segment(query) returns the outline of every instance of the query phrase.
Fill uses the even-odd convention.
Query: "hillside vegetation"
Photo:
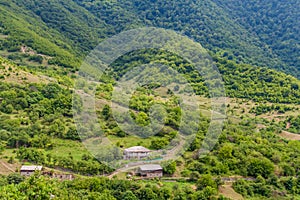
[[[93,0],[0,0],[0,163],[5,169],[0,177],[0,199],[95,199],[116,200],[207,199],[227,199],[218,193],[218,189],[230,177],[236,177],[231,187],[246,199],[283,199],[300,198],[300,143],[295,139],[284,138],[284,133],[299,137],[300,82],[299,63],[299,1],[252,1],[210,0],[206,1],[192,0],[167,1]],[[206,157],[199,156],[199,151],[206,136],[211,119],[211,104],[206,80],[187,61],[167,51],[152,49],[134,51],[120,57],[111,65],[111,69],[91,84],[80,79],[79,68],[86,55],[100,42],[122,31],[145,26],[152,26],[173,29],[192,38],[207,48],[222,77],[226,89],[227,103],[222,105],[223,109],[227,108],[227,119],[216,144]],[[127,147],[142,145],[154,151],[159,150],[165,151],[169,144],[174,146],[182,144],[180,133],[182,112],[179,99],[174,91],[182,89],[174,84],[174,90],[162,87],[171,78],[167,76],[156,77],[154,83],[141,85],[131,94],[128,116],[123,116],[121,110],[125,108],[121,98],[111,102],[116,84],[127,72],[144,64],[155,63],[170,67],[181,74],[194,89],[195,97],[199,102],[199,122],[189,121],[184,126],[194,131],[195,136],[186,150],[175,160],[161,161],[164,173],[163,179],[142,180],[118,171],[107,163],[122,158],[122,151]],[[163,128],[154,135],[144,138],[146,131],[137,135],[124,131],[117,122],[116,116],[125,121],[130,117],[138,126],[145,127],[151,123],[151,106],[159,104],[164,110]],[[59,171],[76,174],[76,180],[60,182],[38,174],[25,179],[17,173],[6,174],[21,164],[39,164]],[[94,124],[76,127],[73,108],[79,113],[83,112],[84,99],[80,98],[80,94],[84,97],[88,96],[95,92],[96,114],[102,133]],[[101,134],[111,142],[111,147],[92,155],[82,143],[81,139],[94,146],[100,145],[99,138]],[[107,176],[113,172],[117,174],[111,179],[97,176]],[[151,68],[146,73],[157,74],[157,69]],[[113,111],[112,106],[118,106],[121,111]],[[206,144],[215,142],[209,139]]]
[[[274,56],[286,63],[292,73],[299,73],[299,61],[300,63],[299,51],[300,37],[298,33],[300,32],[300,15],[299,11],[300,7],[300,1],[275,1],[269,0],[241,1],[227,0],[229,1],[212,0],[217,4],[231,14],[229,18],[234,19],[251,33],[257,35],[257,37],[267,45],[272,52]]]
[[[11,162],[28,162],[68,170],[84,175],[92,175],[108,173],[112,170],[91,156],[86,150],[82,150],[73,120],[72,108],[72,91],[65,86],[54,81],[48,81],[36,83],[30,81],[19,83],[11,83],[9,77],[18,71],[21,76],[26,73],[39,77],[39,74],[48,73],[44,70],[16,66],[13,62],[1,59],[5,72],[1,82],[1,116],[0,124],[2,129],[1,138],[4,158]],[[282,197],[290,195],[294,192],[285,185],[289,179],[282,179],[280,185],[274,185],[270,178],[278,180],[276,175],[292,177],[298,174],[298,142],[290,142],[279,137],[281,127],[270,121],[266,121],[261,118],[255,119],[241,112],[241,119],[236,120],[233,111],[214,149],[206,158],[197,158],[197,151],[200,147],[205,136],[209,120],[205,114],[202,118],[197,135],[183,159],[176,164],[179,175],[188,178],[193,182],[198,180],[202,174],[209,174],[214,177],[219,176],[239,175],[263,178],[266,182],[263,191],[254,189],[264,184],[260,182],[256,183],[239,182],[233,187],[244,196],[257,196],[272,197],[271,193],[284,188],[285,192]],[[161,149],[168,145],[177,135],[180,117],[180,109],[175,98],[172,93],[159,91],[160,86],[139,88],[132,97],[130,107],[133,112],[131,116],[142,126],[149,123],[149,108],[154,102],[165,106],[168,114],[165,123],[166,127],[156,135],[146,139],[134,138],[128,135],[120,129],[112,116],[111,109],[108,105],[115,79],[136,65],[131,60],[143,62],[147,60],[159,62],[170,65],[179,71],[175,63],[181,63],[181,69],[190,69],[189,64],[176,57],[170,57],[166,51],[158,54],[138,53],[125,56],[116,61],[110,80],[97,86],[96,95],[102,103],[97,109],[99,119],[107,137],[120,149],[135,145],[143,145],[151,149]],[[224,78],[228,94],[233,97],[243,98],[245,102],[252,100],[258,104],[252,106],[244,113],[256,112],[258,116],[262,113],[283,109],[283,113],[289,111],[286,106],[295,111],[298,103],[299,81],[292,77],[276,71],[239,64],[216,57],[217,64]],[[191,71],[183,70],[184,74],[194,86],[198,94],[207,95],[205,83]],[[280,107],[270,106],[267,111],[259,112],[265,102],[278,104]],[[263,123],[267,128],[257,131],[255,123]],[[294,118],[285,117],[286,121],[291,123],[291,129],[295,125]],[[252,193],[245,193],[243,188],[252,187]],[[93,133],[86,132],[85,137],[93,137]],[[214,185],[212,191],[211,196],[217,192]],[[63,78],[59,73],[52,76]],[[199,190],[203,192],[204,187],[200,185]],[[88,84],[82,89],[88,91]],[[208,103],[203,109],[210,109]],[[74,151],[66,150],[73,147]],[[132,140],[128,145],[126,140]],[[86,152],[80,154],[76,151]],[[100,160],[104,158],[98,155]],[[157,79],[157,83],[162,80]]]

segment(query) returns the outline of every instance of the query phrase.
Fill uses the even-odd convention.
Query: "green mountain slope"
[[[98,44],[104,36],[108,35],[110,28],[105,22],[94,16],[86,10],[72,1],[72,0],[63,1],[55,0],[50,1],[46,0],[38,1],[40,0],[28,0],[24,1],[14,1],[18,7],[21,7],[25,10],[30,11],[33,15],[41,20],[49,27],[56,30],[71,41],[73,42],[72,45],[74,47],[80,48],[81,51],[88,51],[94,48],[95,44]]]
[[[121,31],[136,27],[153,26],[166,28],[175,30],[191,37],[210,50],[229,59],[233,59],[237,62],[274,68],[298,76],[299,56],[299,14],[297,10],[299,4],[293,3],[285,4],[274,1],[275,9],[271,9],[270,3],[265,3],[258,1],[251,3],[233,3],[229,0],[225,1],[210,0],[205,2],[196,0],[167,2],[163,1],[132,1],[128,0],[110,1],[94,0],[96,1],[78,0],[59,1],[55,0],[50,1],[44,0],[9,1],[1,0],[2,15],[14,15],[15,18],[26,19],[24,23],[31,22],[32,26],[31,31],[38,35],[43,36],[57,45],[71,52],[75,52],[77,56],[82,57],[104,38],[109,37]],[[33,38],[28,31],[23,31],[17,35],[24,35],[28,38]],[[8,18],[2,17],[1,24],[9,24]],[[30,41],[18,38],[28,46],[33,46]],[[64,52],[58,52],[59,60],[63,60]],[[43,52],[53,55],[53,52],[49,52],[42,46]],[[254,12],[258,9],[262,10],[262,14]],[[77,65],[71,62],[67,65]],[[36,28],[43,26],[42,30]],[[278,13],[289,13],[279,15]]]
[[[191,37],[202,44],[206,48],[224,55],[239,62],[249,63],[255,65],[272,67],[276,69],[291,73],[298,73],[297,69],[299,53],[296,49],[299,42],[299,38],[292,39],[297,36],[297,23],[298,13],[294,12],[290,12],[290,19],[294,21],[278,21],[278,28],[282,26],[293,27],[292,29],[280,30],[281,32],[275,36],[270,34],[275,31],[271,24],[266,28],[261,30],[261,34],[267,34],[264,38],[251,29],[257,25],[253,23],[249,26],[245,26],[243,22],[243,11],[238,7],[234,10],[223,9],[223,4],[231,4],[230,2],[224,1],[220,2],[191,0],[187,1],[165,2],[167,1],[130,1],[126,0],[114,1],[95,1],[75,0],[80,4],[100,18],[113,26],[116,30],[120,31],[134,25],[142,26],[145,25],[172,29],[178,31]],[[288,62],[289,57],[287,51],[284,55],[276,53],[280,51],[286,51],[290,46],[295,58]],[[259,14],[252,12],[251,17],[256,21],[262,22]],[[276,43],[279,36],[282,46],[270,45],[270,43]],[[273,17],[279,11],[274,11],[269,9]],[[231,13],[238,13],[242,15],[240,17]],[[261,2],[256,2],[259,6],[264,4]],[[296,2],[293,10],[297,10]],[[291,40],[296,42],[296,44],[291,44]],[[280,35],[285,32],[285,37]],[[245,5],[244,10],[249,9]],[[282,12],[287,10],[283,8]],[[290,35],[286,34],[290,31]]]
[[[22,45],[26,45],[34,49],[38,53],[47,55],[51,57],[50,62],[54,64],[58,64],[62,66],[69,67],[78,66],[79,61],[76,57],[75,59],[76,51],[77,50],[70,46],[71,41],[65,37],[61,36],[58,32],[50,28],[40,19],[33,15],[27,10],[23,9],[9,1],[6,2],[1,2],[0,5],[1,12],[0,13],[0,24],[2,28],[2,34],[7,35],[7,36],[4,40],[0,40],[0,46],[2,50],[7,50],[11,52],[19,52]]]
[[[300,58],[299,54],[300,50],[300,0],[290,1],[278,1],[268,0],[242,1],[228,0],[224,1],[216,0],[212,0],[230,14],[230,18],[237,21],[240,24],[248,31],[256,35],[265,45],[269,47],[273,54],[278,56],[281,60],[289,66],[293,73],[299,73]]]
[[[267,67],[279,69],[299,77],[297,60],[299,39],[297,23],[298,14],[297,9],[298,4],[288,3],[274,4],[276,9],[269,8],[270,0],[266,4],[257,0],[250,2],[226,0],[222,1],[214,0],[202,1],[198,0],[176,1],[148,0],[143,1],[117,0],[0,0],[0,169],[8,163],[27,164],[37,164],[60,170],[61,173],[70,172],[85,177],[70,181],[61,182],[37,175],[25,180],[15,174],[5,177],[0,175],[0,199],[34,198],[83,199],[214,199],[219,197],[218,188],[228,176],[251,177],[245,180],[239,177],[232,187],[246,199],[283,199],[300,198],[300,145],[299,141],[290,141],[289,138],[299,138],[300,80],[294,77]],[[79,128],[84,139],[94,145],[99,145],[99,129],[93,124],[89,127],[75,126],[72,109],[72,97],[78,107],[77,111],[81,112],[82,100],[78,95],[74,95],[74,81],[78,76],[76,70],[87,53],[104,39],[125,30],[145,26],[157,26],[176,30],[193,38],[208,48],[224,80],[228,99],[227,111],[228,116],[217,144],[206,157],[199,157],[198,151],[205,137],[210,120],[211,109],[207,89],[203,80],[190,64],[171,53],[158,50],[142,50],[124,55],[112,64],[114,71],[110,71],[102,80],[96,87],[96,114],[103,132],[112,143],[112,148],[92,156],[83,145],[77,132]],[[166,117],[164,123],[165,127],[156,134],[145,139],[137,137],[125,132],[120,128],[113,115],[110,101],[115,82],[132,68],[151,62],[160,63],[173,68],[184,75],[192,86],[200,103],[201,119],[198,124],[191,120],[186,125],[190,128],[198,128],[195,138],[187,150],[178,160],[161,163],[166,176],[179,182],[169,182],[163,180],[139,181],[117,180],[130,178],[121,172],[115,180],[97,177],[114,171],[105,163],[123,156],[119,153],[127,147],[142,145],[153,150],[164,149],[169,143],[180,144],[178,135],[181,119],[181,112],[178,99],[172,92],[159,86],[167,77],[157,78],[155,84],[141,86],[133,93],[130,102],[130,115],[137,124],[145,126],[151,122],[149,111],[154,102],[165,108]],[[80,82],[83,96],[89,93],[91,86],[84,82]],[[262,8],[262,14],[253,12]],[[282,30],[278,24],[285,23]],[[101,163],[96,158],[107,161]]]

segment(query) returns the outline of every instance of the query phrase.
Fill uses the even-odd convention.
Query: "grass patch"
[[[53,139],[54,146],[53,149],[49,150],[45,150],[46,153],[50,153],[52,155],[62,157],[67,157],[70,155],[72,155],[75,161],[76,160],[81,160],[82,156],[85,154],[89,154],[89,152],[84,146],[81,142],[77,141],[68,140],[58,139],[54,138],[56,139]],[[13,151],[17,151],[17,149],[6,149],[2,152],[1,157],[6,159],[12,156],[15,158],[16,158],[16,153]]]
[[[13,152],[17,149],[6,149],[2,152],[1,157],[2,158],[8,159],[10,157],[16,157],[16,154]]]
[[[161,137],[156,137],[154,136],[146,138],[140,138],[136,136],[127,136],[123,138],[116,136],[111,135],[107,137],[113,144],[117,145],[119,144],[125,148],[128,148],[134,146],[143,146],[147,148],[150,148],[151,144],[151,141],[154,139],[159,138]]]
[[[77,141],[67,140],[57,139],[53,139],[53,143],[55,144],[54,148],[48,151],[47,152],[53,155],[61,157],[67,157],[70,155],[72,155],[75,161],[76,160],[81,160],[82,156],[85,154],[89,154],[88,150],[87,150],[81,142]]]

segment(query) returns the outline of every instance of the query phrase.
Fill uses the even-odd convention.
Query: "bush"
[[[158,150],[164,148],[167,144],[168,146],[169,141],[168,143],[167,139],[163,138],[159,139],[158,139],[151,141],[151,146],[149,146],[153,149],[154,149]]]
[[[41,64],[42,64],[43,60],[43,57],[39,55],[34,55],[29,57],[29,61],[32,61],[37,62]]]
[[[210,174],[205,174],[207,175],[202,175],[197,182],[197,189],[199,190],[203,190],[205,188],[210,187],[216,189],[217,189],[217,185],[216,182],[215,182]]]
[[[260,175],[266,178],[271,174],[274,172],[274,164],[269,160],[265,158],[254,158],[250,160],[247,167],[247,173],[249,176],[253,176],[256,177]]]
[[[161,165],[163,165],[163,172],[169,175],[171,175],[175,173],[176,169],[176,161],[169,161],[167,162]]]
[[[18,173],[11,173],[13,174],[9,174],[7,177],[7,182],[10,184],[18,184],[24,181],[25,180],[24,176],[22,176]]]

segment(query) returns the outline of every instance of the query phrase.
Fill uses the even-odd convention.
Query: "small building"
[[[43,167],[41,166],[22,166],[20,170],[20,174],[26,176],[30,176],[36,172],[37,171],[42,171]]]
[[[140,166],[137,172],[137,174],[143,177],[148,178],[162,177],[163,175],[163,169],[160,165],[156,164],[147,164],[149,165],[144,165]]]
[[[149,157],[151,151],[148,149],[144,147],[140,146],[135,146],[124,150],[123,154],[123,158],[126,160],[137,159],[141,159]]]

